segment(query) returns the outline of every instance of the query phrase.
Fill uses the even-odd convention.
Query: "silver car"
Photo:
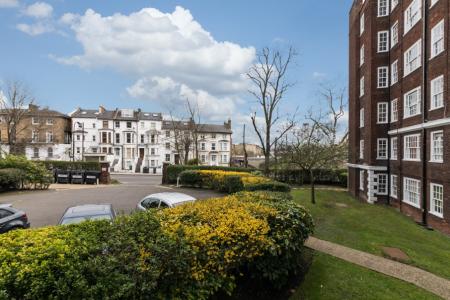
[[[137,209],[144,211],[151,208],[164,208],[173,207],[190,202],[196,201],[196,198],[182,193],[168,192],[164,192],[162,193],[158,193],[149,195],[142,199],[137,205]]]
[[[108,220],[112,221],[115,217],[115,212],[111,204],[90,204],[86,205],[83,205],[71,207],[66,210],[59,223],[61,225],[75,224],[83,222],[89,220]]]

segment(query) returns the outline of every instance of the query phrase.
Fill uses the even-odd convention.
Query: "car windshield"
[[[106,214],[104,215],[86,216],[78,217],[66,218],[62,220],[61,224],[63,225],[76,224],[89,220],[95,221],[102,220],[111,220],[111,216]]]

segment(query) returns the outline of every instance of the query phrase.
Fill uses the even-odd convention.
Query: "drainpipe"
[[[422,7],[423,17],[422,40],[422,90],[421,94],[422,106],[422,124],[425,124],[427,121],[427,111],[428,107],[427,103],[428,85],[427,63],[428,61],[428,30],[427,32],[428,24],[428,5],[427,0],[422,0]],[[422,207],[422,225],[426,227],[428,226],[427,217],[428,212],[427,197],[428,192],[427,185],[427,131],[423,125],[421,137],[422,137]]]

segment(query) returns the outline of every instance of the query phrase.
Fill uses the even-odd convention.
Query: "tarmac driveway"
[[[138,201],[149,194],[160,192],[180,192],[188,194],[199,199],[204,199],[222,195],[212,191],[206,190],[179,188],[172,186],[161,186],[161,176],[127,175],[114,175],[111,177],[118,180],[122,183],[117,185],[102,186],[58,185],[57,188],[45,191],[32,191],[8,193],[0,195],[0,204],[9,203],[13,204],[13,206],[26,212],[31,223],[31,227],[39,227],[57,224],[67,207],[83,204],[92,204],[111,203],[118,213],[129,213],[134,210]]]

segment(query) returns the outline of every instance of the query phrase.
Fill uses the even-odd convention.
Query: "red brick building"
[[[450,71],[449,40],[450,0],[355,0],[350,12],[350,63],[349,68],[350,126],[349,189],[351,194],[368,203],[383,203],[391,205],[425,225],[450,233],[450,114],[449,81]]]

